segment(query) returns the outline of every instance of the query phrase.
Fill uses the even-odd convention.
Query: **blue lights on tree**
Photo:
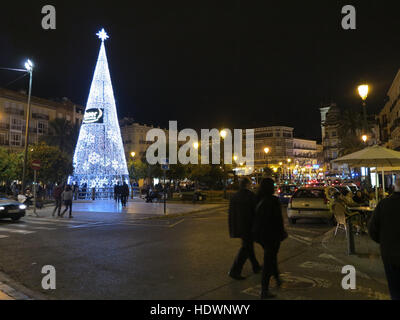
[[[129,177],[119,124],[117,114],[115,101],[104,43],[109,37],[103,28],[97,35],[102,40],[98,59],[91,87],[83,121],[73,159],[74,171],[73,176],[69,178],[69,183],[76,183],[81,187],[85,185],[89,188],[111,188],[118,182],[122,183],[124,181],[129,182]]]

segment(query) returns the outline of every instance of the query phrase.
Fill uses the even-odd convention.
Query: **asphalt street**
[[[38,294],[34,298],[43,297],[49,299],[134,299],[179,300],[184,299],[217,300],[236,300],[259,299],[260,275],[253,274],[248,261],[242,273],[248,278],[243,281],[234,281],[226,275],[240,246],[240,240],[230,239],[228,235],[227,208],[221,208],[208,212],[166,219],[139,220],[125,213],[74,214],[75,219],[61,219],[26,217],[18,223],[0,220],[0,271],[22,287]],[[357,290],[344,290],[341,285],[344,275],[340,272],[346,263],[326,252],[321,244],[322,236],[332,228],[324,221],[300,221],[294,226],[287,225],[286,212],[284,208],[283,213],[289,237],[282,245],[279,255],[280,271],[285,282],[282,289],[276,290],[278,299],[289,300],[350,299],[387,299],[387,289],[384,285],[361,275],[357,275]],[[42,267],[47,265],[55,266],[56,272],[56,290],[44,290],[41,286],[43,276]],[[256,244],[256,256],[262,263],[262,248]]]

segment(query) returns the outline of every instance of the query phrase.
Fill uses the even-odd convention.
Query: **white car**
[[[295,224],[298,219],[316,219],[314,218],[322,219],[326,219],[330,223],[334,224],[334,218],[332,213],[330,209],[330,200],[327,194],[330,195],[331,191],[336,191],[334,190],[328,190],[331,188],[317,187],[299,188],[293,195],[289,203],[287,210],[288,219],[290,224]]]

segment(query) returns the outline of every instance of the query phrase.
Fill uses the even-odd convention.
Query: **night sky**
[[[0,26],[0,67],[20,68],[28,56],[35,62],[33,95],[46,98],[67,97],[79,104],[86,104],[100,44],[96,34],[103,26],[110,36],[106,46],[119,116],[129,116],[141,123],[167,126],[169,120],[178,120],[180,128],[239,128],[281,125],[293,126],[297,137],[321,140],[319,105],[333,100],[343,108],[361,108],[360,99],[357,95],[356,86],[365,81],[373,86],[368,103],[368,113],[376,112],[382,108],[386,93],[400,65],[400,12],[394,1],[270,1],[223,1],[219,0],[185,1],[21,1],[15,0],[2,3]],[[347,4],[355,5],[357,10],[357,31],[346,31],[341,28],[341,8]],[[57,30],[44,31],[41,27],[41,7],[47,4],[53,4],[57,10]],[[0,70],[0,87],[15,89],[27,88],[27,78],[8,86],[19,74]]]

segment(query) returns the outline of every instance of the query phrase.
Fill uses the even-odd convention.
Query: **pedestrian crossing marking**
[[[22,234],[30,234],[35,233],[35,231],[21,230],[19,230],[11,228],[6,228],[0,227],[0,232],[6,232]]]
[[[33,226],[26,224],[14,224],[11,226],[18,228],[26,229],[29,228],[36,230],[56,230],[56,228],[43,227],[37,226]]]

